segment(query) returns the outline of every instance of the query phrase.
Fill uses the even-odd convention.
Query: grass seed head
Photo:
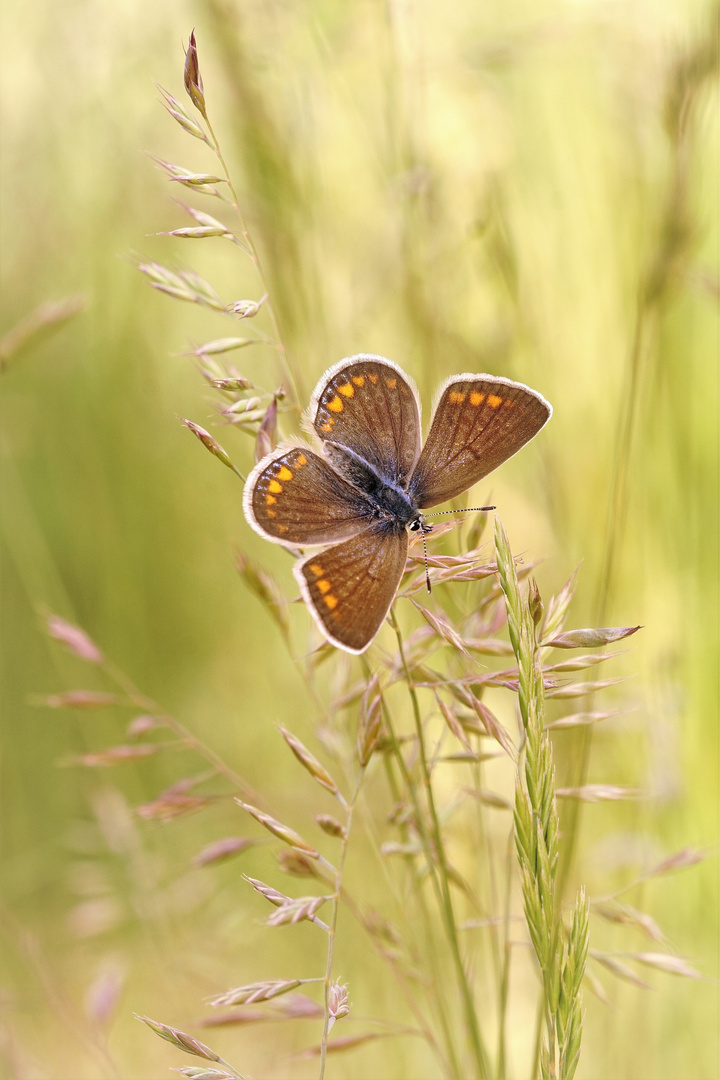
[[[316,821],[320,828],[329,836],[342,839],[345,837],[345,831],[340,823],[336,819],[329,815],[316,815]]]
[[[338,787],[333,778],[317,759],[304,745],[299,739],[281,725],[280,731],[287,744],[297,759],[316,781],[333,794],[338,794]]]
[[[202,78],[200,74],[198,56],[194,30],[190,36],[185,56],[184,75],[184,83],[186,91],[192,102],[206,120],[207,120],[204,92]]]
[[[56,615],[50,614],[47,619],[47,630],[50,636],[61,642],[76,656],[91,663],[100,664],[104,662],[104,655],[84,631]]]
[[[170,1042],[179,1049],[189,1054],[217,1062],[221,1060],[219,1056],[207,1046],[191,1036],[181,1031],[142,1015],[134,1014],[136,1018],[146,1025],[162,1038]]]
[[[280,869],[284,872],[299,877],[312,877],[316,878],[319,876],[316,862],[303,853],[291,848],[287,848],[278,852],[277,858]]]
[[[301,836],[294,830],[261,811],[257,808],[236,797],[235,802],[259,822],[268,831],[293,848],[315,859],[319,858],[319,852],[313,847],[305,842]]]
[[[228,837],[209,844],[193,857],[192,862],[194,866],[201,867],[223,861],[254,846],[256,842],[247,838],[235,837]]]
[[[203,428],[187,419],[181,417],[180,419],[183,424],[190,429],[208,450],[229,468],[233,470],[233,463],[226,452],[212,436],[212,435]]]
[[[230,314],[235,315],[238,319],[251,318],[255,316],[266,299],[268,294],[266,292],[258,301],[254,301],[246,299],[240,300],[227,305],[226,311]]]
[[[336,981],[330,987],[328,995],[328,1004],[329,1020],[328,1031],[332,1028],[336,1020],[340,1019],[347,1015],[350,1010],[350,1006],[347,986]]]
[[[361,766],[365,767],[378,746],[381,729],[381,709],[382,699],[379,690],[379,679],[377,675],[372,676],[362,696],[358,719],[357,742],[358,756]]]

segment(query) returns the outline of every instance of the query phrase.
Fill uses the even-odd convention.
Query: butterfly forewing
[[[414,385],[397,366],[383,358],[368,354],[352,357],[329,369],[315,389],[311,405],[312,426],[338,467],[342,467],[342,456],[333,455],[333,447],[340,447],[354,458],[361,458],[383,479],[403,483],[410,475],[419,456],[421,439],[419,399]]]
[[[552,409],[542,396],[522,384],[498,377],[461,375],[450,379],[442,390],[433,417],[431,428],[409,485],[409,494],[420,508],[429,508],[459,495],[511,457],[541,429],[551,415]]]
[[[245,486],[244,505],[246,517],[254,529],[268,539],[290,546],[321,545],[344,540],[367,528],[372,507],[364,495],[341,477],[329,464],[308,448],[297,446],[278,450],[262,459],[251,473]]]
[[[406,530],[389,530],[384,526],[372,526],[356,537],[309,558],[293,568],[304,598],[324,634],[331,642],[349,652],[360,653],[367,647],[377,633],[388,612],[394,598],[404,570],[408,551],[408,535]]]

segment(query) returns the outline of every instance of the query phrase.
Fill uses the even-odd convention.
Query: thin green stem
[[[615,457],[609,496],[602,560],[595,603],[595,625],[603,625],[609,602],[629,504],[628,481],[633,448],[642,408],[647,408],[646,373],[651,364],[658,322],[677,284],[682,282],[698,235],[690,205],[689,164],[696,132],[697,106],[706,83],[716,78],[718,66],[717,31],[718,4],[708,6],[709,23],[676,56],[665,88],[665,119],[670,145],[670,168],[654,251],[638,282],[634,331],[621,398],[622,408],[615,444]],[[570,800],[564,826],[566,841],[559,877],[559,888],[564,891],[576,849],[580,818],[583,812],[582,800]],[[582,729],[574,786],[581,786],[586,782],[593,736],[592,725]]]
[[[386,705],[383,698],[382,704],[384,720],[393,745],[395,757],[403,777],[404,789],[412,802],[416,826],[422,845],[429,877],[439,906],[442,902],[431,845],[415,790],[415,786],[409,773]],[[438,963],[431,929],[432,923],[426,904],[424,891],[415,874],[417,887],[413,892],[420,908],[427,936],[428,957],[433,969],[433,978],[435,985],[439,985],[441,971]],[[460,1076],[460,1068],[456,1053],[455,1043],[445,1009],[443,995],[438,992],[435,996],[436,1007],[445,1040],[446,1051],[452,1068],[452,1077]],[[390,786],[395,795],[395,802],[399,801],[400,795],[394,777],[390,772]],[[407,839],[407,826],[403,826],[404,839]]]
[[[328,932],[328,943],[326,967],[324,982],[324,993],[325,1009],[321,1042],[319,1080],[323,1080],[325,1072],[328,1036],[330,1028],[330,1004],[329,999],[336,938],[338,916],[342,892],[343,875],[355,805],[365,774],[365,768],[362,768],[351,798],[346,805],[346,819],[339,860],[335,874],[335,884],[332,902],[332,915]]]
[[[639,302],[636,317],[635,330],[626,373],[626,383],[622,396],[624,407],[619,421],[604,540],[602,562],[599,575],[592,625],[604,626],[615,571],[616,555],[621,545],[627,506],[627,479],[634,434],[638,415],[639,386],[645,346],[645,317],[643,307]],[[558,873],[558,895],[563,896],[566,889],[578,842],[583,808],[581,799],[571,799],[565,807],[563,831],[565,838],[563,854]],[[576,757],[577,764],[572,784],[580,788],[587,782],[594,731],[591,724],[581,729]],[[592,712],[592,695],[586,701],[586,709]]]
[[[484,852],[490,900],[488,905],[491,912],[498,911],[498,889],[494,859],[486,823],[486,810],[478,800],[476,812],[479,836]],[[503,963],[500,942],[501,931],[498,924],[493,922],[489,928],[492,958],[495,978],[498,988],[502,980]],[[482,765],[479,761],[472,770],[473,774],[474,790],[478,791],[482,789]]]
[[[181,721],[164,711],[158,703],[143,694],[134,684],[129,677],[112,663],[106,660],[103,665],[104,671],[124,692],[130,703],[150,714],[176,735],[186,747],[195,751],[212,765],[216,773],[225,777],[245,797],[257,803],[258,796],[247,784],[238,773],[231,769],[221,757],[192,733]]]
[[[499,909],[498,886],[494,857],[486,822],[486,810],[478,800],[476,806],[476,817],[479,836],[478,849],[482,846],[485,859],[485,866],[489,892],[489,912],[495,912]],[[506,945],[508,924],[506,920],[504,932],[499,920],[491,920],[488,929],[495,982],[499,996],[502,997],[502,988],[504,983],[507,997],[507,973],[506,954],[503,950],[501,939],[504,935]],[[498,1029],[496,1059],[496,1068],[498,1080],[503,1076],[505,1055],[504,1038],[504,1027],[501,1016],[498,1023]],[[480,791],[483,787],[481,762],[476,762],[472,770],[474,790]],[[507,887],[509,887],[509,866],[508,868]]]
[[[111,1055],[108,1047],[92,1029],[91,1025],[86,1022],[82,1023],[69,1001],[66,988],[62,985],[58,987],[42,954],[39,942],[35,936],[30,934],[16,919],[12,911],[2,905],[0,910],[7,932],[12,934],[15,944],[21,949],[49,1004],[51,1012],[67,1034],[76,1040],[79,1045],[84,1045],[94,1058],[99,1072],[110,1075],[117,1080],[121,1080],[123,1073]]]
[[[535,1028],[534,1048],[532,1069],[530,1075],[533,1079],[538,1076],[540,1068],[540,1063],[542,1048],[542,1034],[545,1021],[545,1002],[544,997],[539,1000]]]
[[[218,141],[209,119],[205,116],[213,149],[223,170],[233,202],[233,207],[237,214],[240,222],[244,243],[254,265],[264,291],[267,296],[266,304],[275,340],[275,345],[283,368],[291,385],[294,402],[299,412],[301,398],[298,384],[284,345],[264,269],[241,207],[227,166]]]
[[[342,900],[352,916],[367,935],[378,956],[389,965],[409,1009],[416,1019],[417,1029],[435,1055],[440,1066],[448,1077],[452,1080],[458,1075],[457,1070],[451,1068],[418,1004],[415,987],[409,987],[407,979],[395,957],[386,950],[378,947],[377,937],[370,928],[367,920],[350,895],[343,887]]]
[[[226,1069],[237,1080],[246,1080],[248,1079],[239,1072],[230,1064],[224,1059],[219,1056],[216,1060],[216,1064]]]
[[[506,885],[503,909],[504,932],[502,973],[500,985],[500,1000],[499,1005],[498,1028],[497,1070],[498,1080],[505,1080],[506,1070],[506,1026],[512,946],[510,940],[510,918],[512,887],[512,856],[514,844],[513,830],[511,829],[508,835],[506,858]]]
[[[550,988],[546,985],[545,996],[546,1007],[545,1014],[545,1019],[548,1038],[548,1055],[549,1075],[552,1080],[557,1076],[556,1059],[556,1017],[554,1012],[550,1006]]]
[[[425,741],[417,693],[406,662],[402,635],[394,612],[391,608],[390,619],[397,638],[399,653],[411,699],[418,743],[423,779],[432,826],[435,853],[439,866],[438,880],[441,894],[441,911],[465,1011],[467,1026],[481,1080],[490,1077],[489,1064],[480,1031],[470,987],[460,951],[458,934],[450,890],[450,872],[446,857],[439,820],[436,809],[425,747]]]

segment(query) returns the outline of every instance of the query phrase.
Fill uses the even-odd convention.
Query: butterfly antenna
[[[431,594],[431,581],[429,576],[428,557],[426,539],[425,530],[421,534],[423,547],[425,564],[425,572],[427,592]]]
[[[423,516],[427,518],[428,517],[469,512],[482,512],[491,511],[496,509],[496,505],[489,505],[491,506],[486,506],[453,510],[439,511],[441,512],[424,513]]]
[[[429,574],[428,557],[426,541],[426,532],[430,531],[431,526],[427,526],[421,529],[421,534],[423,546],[425,565],[425,572],[427,591],[431,594],[431,582]],[[468,512],[490,511],[496,509],[496,505],[470,508],[455,511],[451,510],[436,512],[429,514],[424,514],[423,518],[434,516],[440,516],[446,514],[450,514]]]

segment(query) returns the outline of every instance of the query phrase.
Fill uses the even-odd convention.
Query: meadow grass
[[[524,560],[514,557],[498,516],[493,547],[482,543],[483,520],[437,534],[428,561],[434,595],[423,599],[425,564],[414,548],[389,626],[366,657],[352,661],[318,640],[292,596],[282,564],[253,543],[236,555],[237,570],[253,599],[245,642],[261,634],[262,646],[218,647],[208,686],[232,663],[240,669],[244,725],[279,721],[281,729],[261,768],[242,760],[230,738],[216,741],[144,694],[70,619],[49,618],[49,633],[100,674],[96,688],[45,694],[44,704],[80,715],[129,717],[121,743],[108,722],[64,762],[92,776],[124,761],[149,770],[128,794],[146,825],[178,823],[197,846],[195,865],[237,894],[242,864],[247,894],[272,908],[260,947],[225,957],[224,947],[259,936],[246,899],[244,926],[230,916],[213,936],[213,885],[201,887],[190,925],[201,937],[198,978],[186,987],[181,1008],[185,1018],[211,993],[212,1015],[198,1022],[203,1040],[172,1024],[161,993],[123,1002],[162,1038],[205,1062],[182,1070],[189,1076],[296,1075],[559,1076],[583,1075],[583,1008],[617,994],[607,975],[644,987],[643,967],[698,981],[698,968],[678,955],[658,921],[641,907],[645,885],[697,864],[701,853],[673,834],[675,846],[606,878],[584,857],[581,808],[602,803],[606,823],[592,822],[586,850],[599,852],[603,832],[621,835],[616,808],[642,805],[648,791],[624,763],[633,733],[617,731],[617,752],[602,744],[595,768],[590,735],[614,723],[626,695],[594,669],[613,655],[604,648],[630,630],[566,630],[577,579],[539,593],[544,545],[520,530]],[[213,0],[204,6],[234,107],[238,152],[220,151],[193,42],[187,52],[184,82],[191,105],[162,90],[166,110],[202,154],[192,168],[158,160],[190,222],[162,230],[177,242],[224,243],[234,259],[217,278],[205,256],[134,259],[154,289],[213,319],[231,320],[234,327],[193,336],[192,361],[213,398],[214,422],[184,421],[204,446],[239,477],[281,437],[293,434],[313,380],[304,355],[343,343],[341,355],[365,348],[369,336],[403,364],[406,349],[420,369],[425,392],[441,380],[436,358],[451,355],[458,369],[477,370],[476,341],[482,341],[483,365],[543,384],[539,360],[555,335],[542,279],[518,268],[523,185],[499,184],[487,159],[484,192],[470,215],[467,190],[478,191],[471,155],[445,145],[455,186],[423,145],[416,24],[392,4],[375,43],[387,85],[387,137],[369,171],[393,175],[393,192],[372,221],[374,242],[363,246],[363,205],[348,205],[348,238],[323,233],[323,252],[308,241],[328,187],[311,153],[298,162],[278,100],[262,93],[252,35],[232,6]],[[630,495],[633,459],[642,453],[642,403],[650,396],[670,411],[683,382],[673,367],[665,387],[654,366],[673,301],[695,270],[692,167],[705,88],[718,63],[713,38],[699,32],[668,66],[663,100],[669,147],[666,182],[647,228],[627,359],[622,365],[608,498],[607,527],[601,542],[579,525],[597,466],[580,449],[572,481],[558,481],[571,452],[561,440],[542,451],[554,561],[567,576],[581,553],[596,567],[597,599],[569,622],[603,623],[622,606],[623,621],[649,620],[634,610],[628,544],[639,514]],[[133,878],[132,906],[154,947],[182,916],[138,846],[122,809],[99,785],[92,799],[101,832]],[[120,990],[100,985],[74,1038],[89,1045],[95,1068],[122,1073],[104,1033]],[[551,25],[528,36],[497,38],[495,54],[471,58],[486,72],[511,64],[507,92],[523,102],[523,52],[558,32]],[[645,1051],[619,1030],[605,1048],[591,1039],[588,1072],[636,1076]],[[35,326],[59,323],[78,306],[72,301],[21,326],[2,355],[4,368]],[[259,13],[266,49],[280,37],[289,56],[300,47],[301,20],[277,25]],[[260,856],[277,844],[279,867],[309,895],[281,890]],[[371,272],[374,261],[397,270],[398,312],[382,312],[388,274]],[[471,261],[456,224],[472,216],[482,242]],[[361,291],[339,287],[351,256],[358,260]],[[138,1042],[137,1075],[146,1075],[153,1052],[146,1037]],[[440,127],[453,86],[443,84],[432,104]],[[77,925],[92,940],[92,910],[78,906]],[[556,413],[570,401],[566,378],[557,381]],[[332,181],[367,157],[354,148]],[[219,807],[230,837],[211,841]],[[262,669],[277,677],[284,693],[273,697]],[[538,175],[536,191],[548,193],[557,179]],[[477,292],[462,288],[461,276],[470,268]],[[629,943],[637,933],[653,942],[648,950]],[[337,280],[322,271],[323,258],[337,267]],[[297,122],[303,110],[292,100],[286,107]],[[29,566],[16,541],[17,566]],[[266,1037],[270,1017],[281,1034]],[[303,128],[306,147],[319,134]]]

